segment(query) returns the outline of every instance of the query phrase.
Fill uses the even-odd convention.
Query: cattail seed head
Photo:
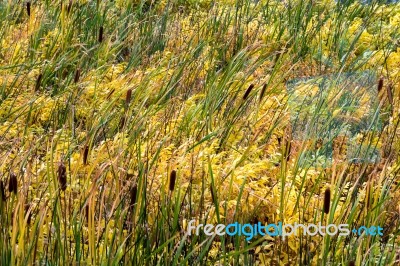
[[[391,83],[388,87],[387,85],[387,94],[389,102],[389,103],[391,106],[392,108],[393,106],[393,93],[392,88],[393,90]]]
[[[67,186],[67,181],[66,168],[64,164],[62,163],[60,163],[58,167],[57,173],[60,189],[63,191],[65,191]]]
[[[119,125],[119,130],[122,130],[125,124],[125,120],[126,120],[125,116],[123,116],[120,118]]]
[[[87,165],[88,161],[89,146],[87,145],[85,145],[83,153],[83,164],[86,165]]]
[[[31,2],[27,2],[26,5],[27,13],[30,18],[31,10]]]
[[[349,261],[348,266],[355,266],[355,262],[353,261]]]
[[[29,212],[27,219],[27,224],[30,225],[31,221],[32,212],[29,211],[31,205],[28,203],[29,204],[25,204],[25,213],[28,213]]]
[[[328,214],[330,209],[331,193],[330,189],[328,187],[325,191],[324,198],[324,204],[323,209],[326,215],[327,214]]]
[[[41,83],[43,77],[42,73],[40,73],[37,78],[35,86],[35,91],[38,91],[40,89]]]
[[[131,100],[132,93],[132,89],[129,89],[126,94],[126,101],[125,99],[126,106],[128,106]]]
[[[136,202],[137,190],[137,185],[135,185],[131,188],[130,195],[130,204],[131,208]]]
[[[103,26],[100,26],[99,31],[98,42],[101,43],[102,43],[103,40],[103,36],[104,30]]]
[[[215,205],[217,203],[213,188],[211,184],[210,183],[210,188],[212,200]]]
[[[16,175],[14,173],[10,173],[9,181],[9,185],[8,189],[10,193],[15,192],[13,193],[17,194],[18,187],[18,183]]]
[[[74,79],[74,83],[78,83],[78,82],[80,78],[80,69],[76,69]]]
[[[290,160],[291,156],[292,145],[290,141],[288,141],[286,147],[287,151],[286,160],[288,162]]]
[[[68,5],[67,8],[67,13],[70,13],[72,6],[73,2],[72,4],[72,0],[70,0]]]
[[[383,87],[383,80],[381,77],[378,82],[378,93],[381,92],[381,91]]]
[[[259,99],[260,102],[264,96],[265,92],[266,92],[267,84],[264,84],[261,91]]]
[[[4,201],[6,201],[5,188],[4,183],[1,179],[0,182],[0,195],[1,193],[0,198]]]
[[[172,191],[173,191],[175,187],[176,177],[176,171],[174,170],[172,170],[170,175],[169,186],[169,190]]]
[[[251,84],[246,91],[243,97],[243,100],[246,100],[249,95],[254,87],[254,84]]]
[[[90,221],[89,220],[89,213],[90,209],[89,211],[89,207],[88,203],[85,207],[85,214],[86,222]]]

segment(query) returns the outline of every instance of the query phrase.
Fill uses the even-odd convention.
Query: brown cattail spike
[[[126,94],[126,101],[125,99],[126,106],[128,106],[131,100],[132,94],[132,89],[129,89]]]
[[[6,201],[5,188],[4,184],[2,180],[0,180],[0,195],[1,193],[0,198],[4,201]]]
[[[249,95],[254,87],[254,84],[251,84],[246,91],[243,97],[243,100],[246,100]]]
[[[137,185],[135,185],[131,188],[130,195],[130,206],[132,206],[136,203],[137,189]]]
[[[125,124],[125,120],[126,120],[125,116],[123,116],[120,118],[119,125],[119,130],[122,130]]]
[[[66,168],[64,164],[62,163],[60,163],[58,167],[57,173],[58,177],[59,185],[61,190],[64,191],[66,190],[67,185],[67,181]]]
[[[72,0],[70,0],[68,5],[67,8],[67,13],[69,14],[71,10],[73,2],[72,4]]]
[[[29,210],[31,206],[29,203],[27,204],[25,204],[25,213],[28,213],[27,222],[28,225],[30,225],[31,221],[32,212],[30,211]]]
[[[267,86],[267,84],[264,84],[261,91],[259,99],[260,102],[264,96]]]
[[[88,145],[85,145],[83,153],[83,164],[86,165],[87,165],[88,161],[87,159],[88,159],[89,148]]]
[[[210,188],[212,200],[215,205],[217,203],[216,200],[216,199],[212,185],[210,185]]]
[[[74,83],[78,83],[78,82],[80,78],[80,69],[76,69],[74,79]]]
[[[387,94],[389,102],[389,103],[391,106],[392,108],[393,106],[393,95],[392,86],[391,83],[388,87],[387,85]]]
[[[176,177],[176,171],[174,170],[173,169],[170,175],[169,190],[172,191],[173,191],[175,187]]]
[[[17,194],[18,187],[18,183],[16,175],[14,173],[10,173],[9,184],[9,185],[8,189],[10,193],[15,192],[13,193]]]
[[[323,209],[326,215],[327,214],[328,214],[330,209],[331,193],[330,189],[328,187],[325,191],[324,200],[324,204]]]
[[[102,43],[103,39],[103,36],[104,30],[103,26],[100,26],[98,40],[99,43]]]
[[[378,84],[378,93],[381,92],[381,91],[383,87],[383,80],[384,79],[380,78]]]
[[[31,10],[31,2],[27,2],[26,5],[27,13],[30,18]]]
[[[39,74],[37,78],[35,87],[35,91],[38,91],[40,89],[41,83],[43,76],[42,74]]]
[[[355,266],[355,262],[353,261],[349,261],[348,266]]]

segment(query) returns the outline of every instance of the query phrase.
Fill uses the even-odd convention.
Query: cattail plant
[[[173,169],[170,175],[169,186],[169,190],[172,191],[173,191],[175,187],[176,177],[176,171],[174,170]]]
[[[125,124],[125,119],[126,121],[124,114],[120,119],[118,128],[120,129],[118,130],[122,130]]]
[[[353,261],[349,261],[348,266],[355,266],[355,262]]]
[[[9,185],[8,189],[10,193],[14,192],[14,194],[17,194],[18,186],[17,176],[13,173],[10,173],[9,181]]]
[[[393,109],[393,96],[392,85],[391,83],[388,87],[387,85],[387,92],[389,103]]]
[[[7,201],[6,200],[5,188],[4,183],[1,179],[0,181],[0,194],[1,194],[0,196],[3,201]]]
[[[67,13],[69,14],[72,8],[72,4],[73,4],[72,0],[70,0],[68,5],[67,8]]]
[[[100,26],[98,40],[99,43],[102,43],[103,41],[103,36],[104,30],[103,26]]]
[[[383,86],[383,80],[381,77],[378,82],[378,92],[379,94],[382,90]]]
[[[126,106],[128,106],[131,100],[132,93],[132,89],[129,89],[126,94],[126,97],[125,102]]]
[[[31,10],[31,2],[28,1],[26,4],[27,13],[30,18]]]
[[[328,214],[330,209],[331,193],[330,188],[328,188],[325,190],[324,199],[324,204],[323,209],[325,214]]]
[[[76,69],[74,79],[74,83],[78,83],[80,78],[80,69],[78,69],[80,68]]]
[[[61,190],[64,191],[66,190],[67,185],[67,181],[66,168],[64,164],[62,163],[60,163],[58,167],[57,173],[59,185]]]
[[[268,84],[264,84],[261,91],[259,99],[260,103],[262,99],[263,98],[266,91],[267,85]]]
[[[136,201],[137,191],[137,186],[136,184],[131,188],[130,195],[130,206],[131,208],[134,204],[135,206]]]
[[[35,91],[38,91],[40,88],[43,76],[42,73],[40,73],[37,78],[36,81],[35,87]]]
[[[251,84],[246,91],[243,97],[243,100],[246,100],[249,95],[254,87],[254,84]]]
[[[27,204],[25,204],[25,213],[28,213],[29,212],[28,216],[27,219],[27,225],[30,225],[31,221],[31,211],[30,213],[29,210],[31,206],[31,204],[29,203]]]
[[[87,145],[85,145],[83,153],[83,164],[86,165],[87,165],[88,161],[89,146]]]
[[[210,185],[211,197],[212,197],[212,201],[216,206],[217,202],[216,199],[212,185]]]

